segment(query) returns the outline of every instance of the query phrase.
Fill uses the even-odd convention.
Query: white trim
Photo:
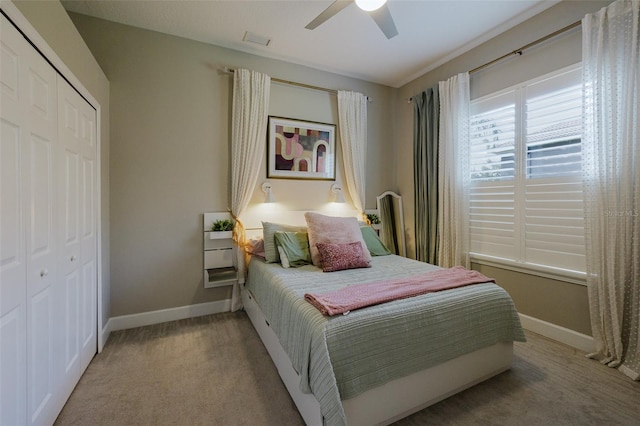
[[[97,307],[96,311],[97,319],[96,323],[97,329],[97,350],[99,354],[102,350],[104,342],[108,336],[103,335],[104,331],[102,318],[103,314],[102,283],[103,266],[102,261],[102,218],[101,211],[102,207],[101,176],[102,171],[101,144],[101,105],[49,45],[14,4],[8,0],[0,0],[0,7],[5,13],[28,39],[53,66],[59,74],[63,76],[72,86],[96,111],[96,157],[97,161],[96,194],[97,225],[96,234],[97,280],[96,299]]]
[[[113,330],[113,323],[110,317],[109,319],[102,330],[100,337],[99,343],[99,347],[104,348],[108,339],[110,335]]]
[[[445,64],[478,46],[511,29],[561,2],[561,0],[546,0],[525,11],[517,16],[474,39],[473,41],[459,48],[440,59],[417,71],[392,86],[398,88],[403,86],[413,81],[444,64]]]
[[[523,327],[527,330],[541,335],[551,339],[565,344],[580,350],[586,354],[595,352],[595,342],[593,337],[572,330],[523,314],[519,313],[520,319]]]
[[[517,262],[509,259],[504,259],[476,253],[470,253],[471,263],[483,265],[541,277],[579,285],[586,286],[586,273],[576,271],[564,270],[547,266]]]
[[[216,301],[159,310],[135,314],[111,317],[108,322],[109,332],[114,331],[133,328],[166,322],[231,311],[231,299],[224,299],[226,300]]]

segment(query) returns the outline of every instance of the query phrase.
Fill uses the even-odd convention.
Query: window
[[[472,257],[539,270],[578,276],[585,271],[585,257],[581,173],[582,84],[580,68],[575,66],[474,101],[471,106],[471,161],[470,237]]]
[[[581,173],[581,138],[576,138],[567,140],[552,142],[545,141],[539,144],[531,146],[527,146],[527,178],[533,179],[549,176],[569,176]]]

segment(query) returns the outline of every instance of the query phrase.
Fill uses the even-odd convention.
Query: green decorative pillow
[[[282,224],[267,222],[262,222],[263,228],[264,252],[265,261],[268,263],[275,263],[280,262],[280,258],[274,239],[275,232],[305,232],[307,227],[301,226],[297,226]]]
[[[309,249],[309,244],[308,237],[306,232],[283,232],[279,231],[274,234],[275,241],[282,265],[284,268],[301,266],[311,263],[311,257]]]
[[[378,236],[375,230],[369,226],[361,226],[361,230],[364,240],[369,251],[372,256],[379,256],[390,255],[391,253],[384,245]]]

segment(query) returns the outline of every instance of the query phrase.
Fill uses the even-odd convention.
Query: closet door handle
[[[76,256],[74,255],[73,254],[70,258],[70,261],[73,262],[76,260]]]
[[[47,269],[44,269],[40,271],[40,277],[44,277],[48,275],[49,273]]]

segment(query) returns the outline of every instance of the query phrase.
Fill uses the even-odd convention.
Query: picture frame
[[[336,147],[335,140],[336,125],[330,124],[272,116],[268,116],[267,178],[323,180],[335,180]]]

